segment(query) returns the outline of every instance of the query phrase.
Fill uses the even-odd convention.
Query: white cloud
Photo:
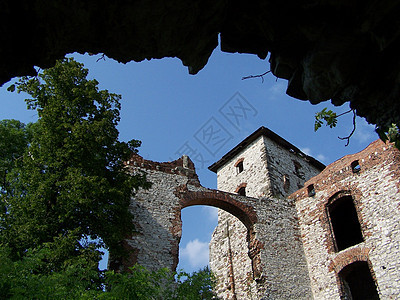
[[[275,100],[276,99],[281,96],[285,95],[287,86],[287,81],[283,80],[279,80],[268,89],[269,93],[268,92],[269,99]]]
[[[187,244],[183,249],[181,248],[180,252],[180,256],[184,259],[186,259],[193,268],[200,268],[205,266],[208,265],[209,261],[209,243],[207,242],[202,242],[197,239],[190,241]]]
[[[327,157],[325,155],[321,154],[313,154],[313,151],[308,147],[303,147],[305,148],[301,148],[300,150],[307,155],[311,156],[324,163],[328,162],[327,161]]]
[[[202,209],[206,214],[208,219],[211,221],[213,221],[217,222],[218,220],[218,209],[214,207],[210,206],[203,206]]]
[[[306,147],[306,148],[299,149],[301,150],[301,151],[307,155],[311,155],[311,149]]]
[[[322,154],[318,154],[316,157],[316,159],[322,162],[326,162],[327,158],[326,156]]]
[[[372,142],[372,141],[377,139],[378,137],[376,133],[375,132],[375,126],[367,123],[364,119],[358,118],[357,121],[357,126],[356,130],[354,134],[354,138],[360,143],[364,143],[368,141]]]

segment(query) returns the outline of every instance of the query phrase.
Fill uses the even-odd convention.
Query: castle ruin
[[[138,263],[152,270],[164,267],[174,270],[178,263],[179,243],[182,231],[181,209],[194,205],[209,205],[219,208],[219,219],[210,244],[210,267],[218,278],[217,294],[224,299],[398,299],[400,288],[400,166],[400,152],[392,145],[377,140],[359,153],[346,156],[326,167],[265,127],[261,127],[210,167],[218,176],[218,190],[208,189],[200,185],[192,162],[186,155],[173,162],[160,163],[146,160],[136,154],[126,163],[131,172],[145,172],[149,181],[154,183],[149,190],[137,190],[130,207],[134,217],[135,233],[124,241],[125,247],[130,250],[131,256],[121,261],[113,260],[109,267],[116,269]]]

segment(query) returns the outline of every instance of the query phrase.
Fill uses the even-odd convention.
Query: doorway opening
[[[336,200],[332,203],[328,205],[328,212],[330,219],[334,243],[336,246],[336,250],[340,251],[364,241],[361,230],[361,228],[356,209],[354,205],[353,200],[351,196],[345,196]]]
[[[379,295],[377,291],[376,285],[370,270],[367,262],[363,261],[359,261],[351,264],[345,267],[339,274],[342,284],[343,299],[361,300],[374,300],[379,299]]]

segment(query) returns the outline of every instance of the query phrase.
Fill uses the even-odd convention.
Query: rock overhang
[[[383,126],[400,123],[400,112],[398,80],[400,73],[400,27],[398,23],[400,8],[399,1],[312,1],[283,1],[276,0],[243,2],[222,0],[214,1],[185,1],[181,0],[165,1],[99,1],[88,3],[76,1],[23,1],[3,3],[1,13],[1,30],[0,83],[6,83],[11,77],[35,74],[34,66],[45,68],[54,65],[56,59],[62,58],[65,54],[76,52],[102,53],[120,62],[139,61],[152,58],[177,57],[188,67],[190,73],[195,74],[205,66],[220,37],[222,51],[254,54],[265,59],[269,53],[270,66],[266,65],[266,70],[270,69],[274,76],[288,80],[287,94],[299,99],[308,100],[313,104],[331,99],[333,104],[338,105],[348,102],[358,115],[366,117],[367,121]]]

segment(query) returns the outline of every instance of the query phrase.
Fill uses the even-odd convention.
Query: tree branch
[[[105,61],[105,54],[103,53],[100,58],[97,59],[96,62],[100,62],[98,61],[103,60]]]
[[[350,134],[346,137],[340,137],[338,136],[339,139],[343,140],[347,140],[347,142],[345,146],[348,146],[350,141],[351,136],[353,135],[356,129],[356,113],[354,109],[351,109],[350,111],[343,113],[339,115],[338,116],[348,113],[351,111],[353,111],[353,128]]]
[[[269,73],[272,71],[268,71],[262,74],[256,75],[251,75],[244,77],[242,77],[242,80],[256,78],[261,78],[262,80],[262,84],[264,81],[264,77],[262,77]]]
[[[351,111],[355,112],[353,111],[355,110],[351,109],[347,111],[337,115],[336,117],[339,117],[346,114],[351,112]]]

